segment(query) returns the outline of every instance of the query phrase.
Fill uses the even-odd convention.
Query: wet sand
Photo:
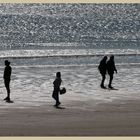
[[[53,107],[55,106],[49,105],[44,105],[39,107],[25,108],[19,109],[21,108],[13,108],[1,109],[2,114],[0,116],[0,136],[139,136],[140,134],[140,102],[136,100],[130,100],[126,101],[121,100],[115,101],[111,103],[107,103],[99,104],[93,108],[93,110],[89,109],[68,107],[64,109],[57,109]],[[78,103],[82,106],[82,102]]]

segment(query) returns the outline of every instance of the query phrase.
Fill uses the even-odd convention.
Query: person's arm
[[[10,73],[9,73],[11,77],[12,69],[10,66]]]
[[[117,74],[117,70],[115,64],[114,62],[114,64],[114,70]]]

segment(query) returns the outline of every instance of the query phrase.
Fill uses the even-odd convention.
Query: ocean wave
[[[23,59],[40,58],[55,57],[59,57],[63,58],[68,57],[75,57],[73,58],[80,57],[101,57],[105,55],[110,56],[110,55],[119,56],[140,56],[140,50],[138,49],[61,49],[63,50],[60,49],[56,50],[14,50],[0,51],[0,58],[2,59],[6,59],[11,58],[16,59],[25,58]]]
[[[0,56],[0,59],[27,59],[42,58],[51,58],[51,57],[55,58],[59,57],[57,58],[74,58],[89,57],[102,57],[106,55],[107,56],[113,55],[117,57],[122,56],[140,56],[140,53],[134,54],[136,53],[126,54],[115,54],[111,53],[113,54],[98,54],[84,55],[86,54],[79,55],[81,54],[76,55],[70,54],[72,55],[37,55],[33,56],[35,55],[29,56],[30,55],[24,56],[20,55],[22,56]]]
[[[70,67],[68,68],[79,67],[98,67],[98,64],[85,64],[87,65],[83,64],[79,65],[74,64],[71,64],[67,65],[15,65],[11,67],[18,68],[37,68],[35,67],[40,68],[50,67],[54,68],[52,67],[57,68],[55,67],[59,68],[64,67],[62,68],[66,67],[64,68]],[[119,67],[124,67],[122,66],[127,67],[131,67],[129,66],[135,67],[139,67],[140,65],[140,63],[117,63],[116,66]],[[0,66],[0,68],[3,68],[3,66]]]

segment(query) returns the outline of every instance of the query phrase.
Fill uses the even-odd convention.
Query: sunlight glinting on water
[[[1,55],[0,58],[9,57],[42,57],[47,56],[45,57],[53,56],[51,57],[56,56],[64,56],[62,57],[67,56],[96,56],[101,55],[101,56],[114,54],[115,55],[125,55],[123,56],[132,55],[140,55],[140,50],[138,49],[74,49],[76,50],[68,49],[64,49],[60,50],[62,49],[57,50],[53,49],[48,49],[50,50],[12,50],[0,51]]]

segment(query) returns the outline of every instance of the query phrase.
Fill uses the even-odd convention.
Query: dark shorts
[[[104,76],[106,75],[106,72],[100,72],[101,75]]]
[[[10,83],[10,79],[4,79],[4,82],[5,86],[9,86]]]
[[[114,72],[112,73],[113,72],[109,73],[108,72],[109,76],[113,76]]]

